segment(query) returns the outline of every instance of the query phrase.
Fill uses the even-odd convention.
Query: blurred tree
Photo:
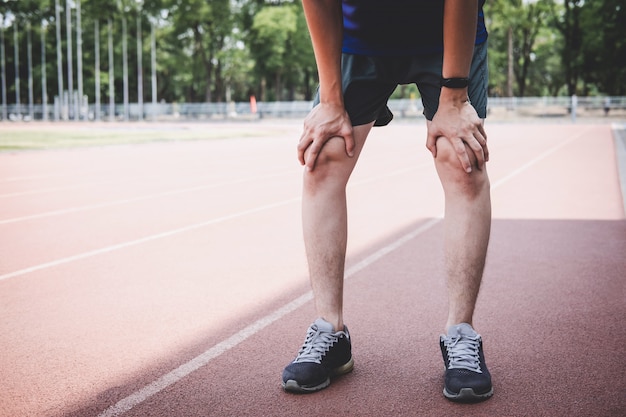
[[[300,0],[81,0],[80,22],[75,8],[68,29],[67,0],[0,0],[0,20],[3,38],[2,97],[10,104],[19,100],[39,102],[45,98],[50,102],[71,84],[80,86],[83,73],[84,92],[91,101],[109,101],[109,112],[117,102],[140,103],[143,98],[188,102],[246,100],[250,94],[257,94],[260,100],[311,100],[317,83],[316,66]],[[626,6],[622,0],[488,0],[485,7],[489,36],[490,95],[499,95],[512,95],[603,94],[626,95]],[[68,62],[70,33],[72,37],[72,61]],[[82,38],[82,54],[77,47]],[[96,52],[102,57],[97,63]]]
[[[297,20],[295,8],[291,5],[281,5],[263,8],[255,15],[252,27],[253,41],[250,46],[252,55],[255,59],[257,71],[261,74],[261,82],[260,101],[267,101],[266,91],[265,87],[267,82],[266,77],[270,76],[274,79],[275,94],[275,100],[282,100],[282,77],[285,72],[290,39],[297,30]]]
[[[553,20],[555,26],[563,38],[563,42],[561,51],[562,63],[562,70],[564,73],[568,96],[576,93],[582,61],[582,56],[581,51],[583,35],[580,24],[580,14],[586,0],[563,0],[560,8],[555,2],[551,2],[552,12],[554,17]],[[603,0],[595,0],[599,2]]]
[[[262,102],[267,100],[266,84],[269,77],[273,82],[275,100],[284,100],[285,82],[287,85],[288,99],[294,99],[297,84],[302,87],[306,98],[311,99],[311,77],[315,68],[314,56],[303,13],[300,3],[286,3],[264,7],[254,15],[251,30],[251,53],[256,63],[256,70],[260,74],[261,82],[260,98]]]
[[[626,95],[626,3],[622,0],[599,0],[585,2],[580,12],[581,52],[581,77],[585,83],[583,94],[588,93],[592,86],[604,93],[610,95]]]
[[[209,2],[202,0],[170,0],[164,2],[168,10],[172,25],[169,42],[178,47],[183,56],[178,57],[184,61],[179,61],[177,65],[185,65],[185,61],[191,64],[187,69],[190,85],[187,86],[187,101],[212,101],[215,95],[216,100],[224,100],[224,85],[222,73],[222,64],[218,59],[219,52],[223,50],[226,43],[226,38],[233,32],[234,24],[230,0],[213,0]],[[198,92],[204,92],[201,100]]]
[[[493,0],[486,3],[485,10],[489,32],[491,80],[490,85],[493,93],[500,95],[511,95],[522,96],[526,95],[526,88],[529,83],[534,84],[542,80],[529,80],[529,76],[536,73],[530,69],[537,58],[537,41],[540,36],[542,43],[550,43],[554,40],[546,33],[546,22],[549,20],[552,0],[536,0],[531,2],[520,0]]]

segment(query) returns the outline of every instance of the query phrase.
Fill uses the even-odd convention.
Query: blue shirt
[[[342,0],[344,30],[343,39],[343,53],[363,55],[392,56],[420,55],[441,52],[443,48],[443,16],[444,0]],[[480,0],[479,5],[478,20],[475,44],[480,44],[486,41],[487,35],[482,7],[486,0]]]

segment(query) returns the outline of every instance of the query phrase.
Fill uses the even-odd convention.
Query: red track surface
[[[399,124],[374,130],[349,187],[350,234],[346,291],[346,321],[351,329],[356,366],[354,372],[335,381],[329,389],[306,397],[287,394],[280,389],[280,374],[302,342],[307,325],[315,318],[309,292],[299,221],[300,168],[294,155],[300,124],[259,125],[259,129],[274,129],[275,137],[252,138],[0,154],[0,416],[196,416],[363,415],[617,416],[626,414],[626,228],[610,127],[605,125],[489,124],[494,216],[491,246],[475,324],[482,334],[495,388],[493,400],[475,405],[456,405],[442,398],[442,365],[437,340],[445,320],[445,296],[442,272],[442,194],[425,144],[425,126]],[[190,128],[213,129],[213,125],[197,125]]]

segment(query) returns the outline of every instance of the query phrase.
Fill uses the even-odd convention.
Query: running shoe
[[[354,363],[352,358],[350,336],[346,326],[342,331],[335,332],[332,325],[319,317],[309,328],[305,340],[296,358],[284,369],[282,377],[282,385],[284,390],[297,393],[307,393],[317,391],[327,387],[332,377],[352,371]]]
[[[476,402],[486,400],[494,394],[490,375],[485,362],[481,336],[475,332],[471,325],[464,323],[449,327],[447,335],[440,336],[440,345],[445,367],[443,395],[452,401],[463,402]]]

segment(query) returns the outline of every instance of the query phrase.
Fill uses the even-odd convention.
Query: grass
[[[20,124],[10,125],[0,124],[0,151],[70,148],[77,147],[148,143],[160,141],[203,140],[269,136],[276,133],[275,129],[260,128],[254,124],[247,126],[222,124],[170,125],[138,125],[128,124],[94,125],[79,123],[73,125],[65,123],[61,125],[49,124],[42,125],[32,124]]]

